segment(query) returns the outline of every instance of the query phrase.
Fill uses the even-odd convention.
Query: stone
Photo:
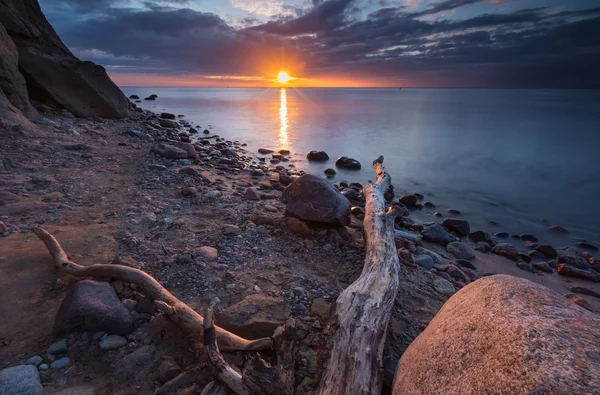
[[[112,350],[117,349],[123,347],[128,344],[127,343],[127,339],[121,336],[117,335],[110,335],[105,337],[99,342],[99,346],[101,350]]]
[[[56,342],[49,347],[47,351],[50,354],[58,354],[66,352],[68,349],[68,345],[66,339],[59,340],[61,341]]]
[[[352,158],[342,156],[336,160],[335,164],[337,167],[354,170],[360,170],[361,166],[360,162]]]
[[[553,273],[553,270],[547,262],[533,262],[533,264],[532,264],[534,268],[540,271],[548,273]]]
[[[469,233],[468,238],[474,242],[476,243],[483,242],[487,243],[488,245],[492,245],[493,243],[492,235],[490,233],[483,231],[480,230]]]
[[[547,228],[551,231],[559,233],[568,233],[570,232],[566,229],[562,227],[557,225],[554,225]]]
[[[164,112],[160,114],[160,118],[171,120],[175,120],[176,118],[177,117],[173,114]]]
[[[584,270],[591,270],[592,268],[591,264],[576,250],[572,249],[562,249],[557,252],[558,254],[558,262],[567,264],[576,268]]]
[[[468,245],[464,243],[460,242],[452,242],[447,245],[446,250],[457,258],[467,260],[476,258],[472,248]]]
[[[197,170],[192,167],[188,166],[185,166],[179,170],[179,174],[183,174],[191,176],[199,176],[200,174]]]
[[[588,242],[582,242],[584,241],[576,243],[577,246],[583,249],[596,252],[597,250],[598,252],[598,247]]]
[[[460,236],[468,236],[470,232],[470,227],[469,222],[463,219],[451,218],[445,218],[442,224],[449,232],[452,232]]]
[[[196,250],[197,256],[199,258],[206,262],[217,262],[218,260],[218,251],[216,248],[208,246],[203,246]]]
[[[495,245],[492,249],[492,253],[503,256],[509,259],[516,261],[518,256],[518,252],[517,248],[513,245],[508,243],[500,243]]]
[[[600,346],[597,340],[600,336],[600,317],[576,306],[561,295],[527,280],[507,275],[495,275],[483,278],[465,287],[449,299],[423,332],[410,345],[399,362],[392,394],[439,394],[504,393],[509,394],[600,393]],[[430,373],[435,366],[435,374]]]
[[[260,200],[261,198],[256,188],[252,187],[248,188],[247,188],[245,192],[244,197],[249,200]]]
[[[435,276],[433,279],[433,286],[436,292],[440,294],[445,296],[449,296],[453,295],[456,291],[456,290],[452,283],[443,278],[439,276]]]
[[[197,195],[198,190],[194,187],[186,187],[181,190],[181,194],[186,197],[192,197],[196,195]]]
[[[283,299],[259,294],[252,294],[247,296],[239,302],[215,314],[215,320],[222,327],[242,337],[249,339],[254,339],[272,336],[275,329],[286,321],[291,312],[289,307]]]
[[[418,255],[414,257],[414,262],[428,270],[433,268],[435,264],[434,260],[428,255],[423,254],[425,255]]]
[[[530,234],[524,234],[519,236],[522,241],[532,242],[536,242],[538,241],[537,237],[534,236]]]
[[[326,174],[328,176],[333,176],[337,174],[337,171],[335,169],[331,168],[328,168],[324,170],[324,174]]]
[[[181,373],[182,369],[178,364],[173,361],[169,360],[164,360],[159,366],[155,376],[159,382],[165,383],[175,378]]]
[[[265,175],[264,171],[260,169],[252,169],[251,174],[253,176],[261,177]]]
[[[222,196],[222,195],[221,191],[217,190],[212,190],[202,195],[202,197],[208,200],[213,200],[218,198]]]
[[[72,286],[63,300],[55,318],[53,329],[53,333],[56,337],[66,333],[79,332],[95,332],[102,331],[114,334],[128,334],[133,328],[133,320],[129,312],[123,305],[117,296],[112,286],[108,283],[89,280],[81,280]]]
[[[350,225],[350,202],[333,186],[317,176],[306,174],[293,181],[283,192],[282,200],[286,205],[286,215],[296,217],[305,221],[310,221],[340,226],[341,225]]]
[[[326,300],[322,298],[315,298],[312,302],[310,310],[310,315],[320,318],[323,322],[327,322],[330,316],[332,304]]]
[[[435,204],[433,204],[433,203],[429,201],[425,201],[423,204],[424,207],[431,208],[436,208]]]
[[[195,148],[192,144],[188,142],[178,141],[179,142],[174,142],[171,144],[177,148],[184,150],[187,154],[187,158],[191,158],[192,159],[197,158],[198,154]]]
[[[360,195],[359,192],[352,188],[346,188],[340,193],[350,201],[355,200],[357,200],[358,199]]]
[[[230,224],[226,224],[228,225],[224,225],[222,229],[222,233],[226,236],[236,236],[241,234],[241,230],[238,226]]]
[[[414,195],[406,195],[408,196],[404,196],[399,199],[400,203],[401,203],[408,207],[413,207],[417,204],[418,200],[418,197]]]
[[[5,395],[43,395],[43,388],[40,382],[40,378],[38,370],[35,366],[29,365],[20,365],[0,370],[0,394]]]
[[[166,119],[160,119],[159,121],[159,125],[164,128],[171,129],[176,129],[180,127],[179,123],[175,121]]]
[[[139,96],[137,95],[131,95],[130,94],[129,99],[134,100],[138,100],[139,98]]]
[[[446,230],[442,225],[438,224],[434,224],[427,227],[422,231],[422,235],[424,240],[433,242],[445,246],[452,242],[456,241],[457,239],[456,237],[446,231]]]
[[[115,376],[118,380],[122,381],[134,378],[137,374],[147,366],[153,364],[153,359],[156,349],[156,347],[152,345],[145,345],[120,359],[115,366]]]
[[[56,360],[51,363],[50,366],[51,369],[61,369],[66,367],[69,366],[70,362],[70,359],[67,357],[63,357],[61,358]]]
[[[38,367],[36,366],[40,365],[43,360],[41,356],[37,356],[37,355],[32,357],[27,360],[26,365],[32,365]]]
[[[317,161],[321,162],[329,160],[329,157],[327,153],[323,151],[312,151],[307,154],[307,159],[310,161]]]
[[[185,159],[188,157],[188,153],[184,149],[178,148],[172,145],[164,144],[160,143],[160,144],[155,145],[151,148],[151,152],[156,153],[156,154],[165,158],[174,160],[177,159]]]
[[[594,311],[589,303],[584,299],[580,297],[580,296],[573,293],[568,293],[564,295],[565,298],[571,301],[581,307],[582,307],[587,310],[594,313]]]
[[[270,149],[263,148],[259,148],[258,151],[259,153],[264,155],[273,153],[274,151]]]
[[[283,220],[282,223],[285,227],[293,233],[300,237],[305,238],[309,237],[312,234],[306,223],[296,218],[292,217],[288,217]]]
[[[536,250],[532,250],[527,253],[531,260],[541,261],[546,259],[546,256],[540,252]]]
[[[550,245],[539,245],[533,248],[535,249],[533,250],[541,252],[542,254],[548,258],[552,259],[557,257],[558,255],[557,251]]]
[[[43,363],[39,365],[38,368],[39,371],[45,371],[49,369],[49,365],[45,363]]]
[[[489,244],[485,242],[479,242],[472,248],[475,250],[486,253],[490,252],[491,248]]]

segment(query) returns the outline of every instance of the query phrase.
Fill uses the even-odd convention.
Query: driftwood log
[[[366,257],[362,273],[359,278],[340,294],[336,301],[333,318],[329,325],[330,330],[336,330],[331,339],[331,349],[329,359],[320,383],[317,393],[321,395],[335,395],[339,394],[366,395],[380,394],[382,389],[382,356],[387,327],[399,286],[399,261],[394,239],[394,221],[399,212],[394,209],[387,210],[384,196],[391,186],[391,178],[383,166],[383,157],[381,156],[372,163],[377,176],[375,184],[370,182],[364,187],[365,205],[364,231],[366,240]]]

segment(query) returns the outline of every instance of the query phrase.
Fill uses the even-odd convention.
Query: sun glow
[[[287,83],[291,78],[287,72],[285,71],[280,71],[278,74],[277,78],[278,82],[279,82],[283,84]]]

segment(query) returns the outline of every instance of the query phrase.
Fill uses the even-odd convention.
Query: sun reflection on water
[[[279,140],[279,144],[281,148],[288,148],[289,141],[288,140],[288,121],[287,98],[287,93],[285,88],[280,88],[280,108],[279,113],[280,123]]]

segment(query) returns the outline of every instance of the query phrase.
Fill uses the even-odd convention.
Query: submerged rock
[[[453,232],[460,236],[468,236],[470,232],[470,226],[468,221],[463,219],[451,218],[446,218],[442,224],[448,231]]]
[[[448,245],[448,244],[457,240],[457,238],[451,234],[447,232],[443,226],[439,224],[436,224],[429,226],[423,230],[422,234],[424,240],[429,241],[440,244],[444,246]]]
[[[516,261],[518,256],[518,252],[517,248],[513,245],[508,243],[500,243],[495,245],[492,249],[492,253],[503,256],[509,259]]]
[[[418,201],[418,197],[414,195],[408,195],[400,198],[399,201],[401,203],[408,207],[413,207],[416,205]]]
[[[600,317],[577,306],[553,291],[524,279],[506,275],[496,275],[481,279],[467,286],[450,298],[424,331],[408,348],[398,364],[393,393],[401,394],[532,393],[600,393],[600,347],[597,341],[600,336]],[[431,367],[435,367],[436,374],[431,374]],[[531,368],[531,361],[535,361],[535,369]]]
[[[329,157],[327,153],[323,151],[312,151],[307,154],[307,159],[310,161],[325,161],[329,160]]]
[[[361,169],[361,163],[356,160],[352,158],[345,157],[342,157],[338,158],[335,164],[338,168],[339,167],[347,169],[357,170]]]
[[[282,195],[282,200],[286,205],[286,215],[292,216],[307,221],[319,222],[334,225],[350,225],[350,202],[333,186],[317,176],[306,174],[293,181],[285,190]]]
[[[566,233],[570,232],[566,229],[562,227],[557,225],[552,225],[554,226],[550,226],[548,229],[554,232],[561,233]]]

